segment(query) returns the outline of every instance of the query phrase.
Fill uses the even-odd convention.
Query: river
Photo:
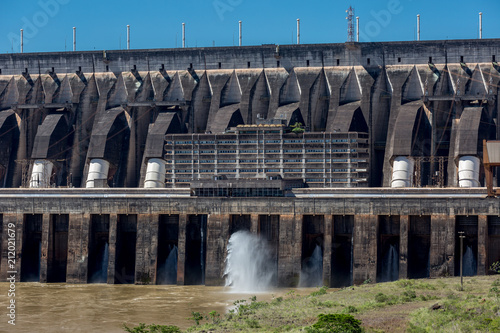
[[[220,313],[226,313],[236,299],[248,299],[255,294],[259,301],[266,300],[285,295],[290,289],[278,289],[265,293],[236,293],[225,287],[150,285],[123,285],[89,284],[84,285],[62,284],[16,283],[16,323],[15,327],[8,324],[7,309],[9,302],[8,294],[9,284],[0,282],[0,311],[1,315],[0,332],[124,332],[122,325],[134,326],[141,322],[148,324],[176,325],[184,329],[195,323],[187,319],[193,310],[205,314],[214,310]],[[297,289],[297,294],[306,294],[315,289]]]

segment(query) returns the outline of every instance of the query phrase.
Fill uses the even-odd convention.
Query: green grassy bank
[[[306,296],[297,296],[293,290],[283,297],[277,297],[269,302],[261,302],[255,297],[245,300],[235,301],[235,308],[225,315],[214,312],[201,314],[193,313],[193,325],[187,332],[335,332],[331,330],[323,330],[311,327],[317,322],[319,314],[348,314],[360,321],[364,332],[500,332],[500,275],[464,277],[464,287],[461,291],[460,278],[425,279],[417,280],[402,280],[388,283],[368,284],[340,289],[330,289],[322,288]],[[150,332],[145,328],[141,330],[129,330],[133,332]],[[161,327],[151,332],[161,332]],[[176,332],[166,330],[164,332]]]

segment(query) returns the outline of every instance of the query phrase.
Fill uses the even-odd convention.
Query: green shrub
[[[327,333],[325,332],[334,333],[359,333],[363,332],[363,328],[361,326],[361,321],[355,319],[352,315],[346,314],[319,314],[318,317],[318,321],[310,327],[306,327],[306,332],[311,333]]]
[[[179,327],[171,325],[154,325],[156,324],[147,325],[147,327],[145,323],[140,323],[139,325],[133,328],[129,328],[128,326],[124,324],[123,327],[126,332],[133,333],[181,333],[181,331]]]
[[[313,297],[327,294],[327,290],[328,288],[327,286],[323,286],[317,291],[315,291],[310,294],[310,296],[314,296]]]
[[[260,325],[258,321],[254,319],[247,319],[245,322],[248,327],[251,328],[260,328]]]
[[[406,279],[402,279],[395,282],[396,285],[402,288],[406,288],[407,287],[412,286],[416,283],[414,281]]]
[[[403,302],[410,302],[416,299],[417,296],[416,295],[415,291],[411,289],[407,289],[401,294],[401,298]]]
[[[375,301],[379,303],[383,303],[387,301],[389,299],[388,296],[382,293],[378,293],[375,297]]]
[[[338,304],[332,301],[328,300],[323,302],[318,302],[318,304],[316,305],[328,308],[331,308],[338,305]]]
[[[201,320],[204,318],[202,313],[198,312],[196,312],[192,311],[191,313],[192,315],[193,316],[187,319],[195,321],[196,325],[199,325]]]
[[[358,309],[354,306],[350,305],[346,307],[345,306],[344,312],[347,313],[353,313],[358,312]]]

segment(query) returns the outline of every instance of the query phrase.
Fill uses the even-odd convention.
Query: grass
[[[460,290],[460,278],[425,279],[419,280],[401,280],[389,283],[367,284],[340,289],[319,289],[307,296],[298,296],[293,291],[282,297],[275,298],[269,302],[258,301],[256,297],[235,301],[235,309],[213,321],[213,316],[205,316],[199,325],[194,325],[186,331],[191,332],[300,332],[309,331],[317,321],[320,314],[349,314],[360,321],[365,332],[500,332],[500,280],[498,275],[495,276],[480,276],[464,279],[464,291]]]

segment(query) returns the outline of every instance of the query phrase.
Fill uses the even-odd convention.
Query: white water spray
[[[102,250],[100,258],[100,263],[99,270],[96,271],[92,276],[90,280],[91,283],[106,283],[107,281],[107,275],[109,255],[109,246],[107,242],[106,242],[103,249]]]
[[[395,245],[391,244],[386,254],[385,253],[384,263],[381,274],[380,282],[394,281],[398,280],[399,274],[399,257],[398,252]]]
[[[467,246],[466,250],[463,257],[463,276],[475,276],[477,273],[477,262],[475,257],[471,246]]]
[[[173,248],[170,244],[169,248],[170,252],[167,258],[161,267],[159,271],[161,278],[158,282],[161,284],[177,284],[177,270],[178,252],[178,248],[174,244]]]
[[[316,245],[311,257],[306,259],[303,263],[299,283],[299,287],[319,287],[323,286],[323,256],[321,247],[318,245]]]
[[[227,256],[225,262],[225,268],[224,275],[226,278],[226,286],[231,286],[234,291],[239,292],[248,292],[263,291],[273,287],[277,267],[276,263],[271,254],[272,252],[266,241],[247,231],[238,231],[230,237],[227,247]]]

